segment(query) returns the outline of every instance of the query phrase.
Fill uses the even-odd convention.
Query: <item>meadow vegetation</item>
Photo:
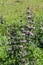
[[[0,65],[43,65],[43,0],[0,0]],[[19,44],[14,45],[14,49],[15,47],[14,52],[10,51],[13,45],[12,46],[8,43],[15,42],[13,38],[14,36],[14,29],[16,34],[17,32],[18,37],[19,35],[21,39],[25,39],[26,38],[22,37],[21,32],[20,25],[24,25],[24,26],[28,25],[27,20],[28,22],[27,16],[27,12],[26,14],[27,10],[27,8],[28,6],[30,10],[32,15],[32,19],[34,20],[35,24],[34,23],[35,30],[32,30],[34,35],[32,38],[31,36],[29,37],[30,41],[29,42],[25,44],[26,43],[21,44],[17,43]],[[21,56],[23,55],[20,53],[24,52],[25,51],[24,55],[25,55],[26,52],[28,54],[26,56]],[[22,18],[22,24],[20,21]],[[26,60],[27,61],[24,60],[25,58]],[[20,45],[22,46],[19,46]]]

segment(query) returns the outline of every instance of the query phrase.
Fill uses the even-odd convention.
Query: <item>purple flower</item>
[[[30,15],[26,17],[29,19],[31,19],[32,16]]]
[[[28,23],[30,23],[34,24],[35,23],[31,20],[29,20]]]
[[[27,54],[28,53],[24,50],[23,52],[22,50],[22,56],[26,56]]]
[[[34,29],[36,28],[32,26],[28,26],[29,29]]]
[[[21,28],[21,31],[24,33],[27,31],[23,29],[25,28]]]
[[[23,48],[23,45],[19,45],[19,48]]]
[[[24,43],[28,42],[26,41],[28,40],[22,40],[19,42]]]
[[[33,36],[34,35],[31,31],[30,34],[31,35]]]

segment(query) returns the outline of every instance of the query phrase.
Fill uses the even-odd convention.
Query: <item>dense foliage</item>
[[[33,3],[34,0],[33,1],[29,0],[28,2],[28,0],[24,1],[20,0],[22,1],[18,0],[16,0],[12,1],[8,0],[9,4],[6,2],[6,4],[3,2],[6,0],[2,1],[2,3],[0,0],[1,6],[0,7],[3,9],[0,9],[4,11],[3,8],[5,8],[5,4],[6,6],[7,4],[10,5],[6,7],[6,8],[9,7],[7,8],[11,11],[10,12],[8,15],[4,15],[4,13],[7,14],[8,12],[7,13],[1,11],[0,14],[1,15],[0,18],[0,65],[43,65],[43,22],[42,9],[41,12],[39,7],[39,12],[36,5],[36,9],[35,7],[36,10],[34,10],[34,3],[33,5],[34,1]],[[32,24],[28,23],[30,20],[34,21]],[[29,13],[27,9],[31,8],[30,9],[33,11],[30,12],[29,10]],[[34,30],[32,26],[32,30],[30,26],[29,28],[30,25],[35,27]],[[28,4],[29,4],[29,7],[30,8],[27,8]],[[38,2],[40,4],[41,4],[39,0]],[[24,31],[26,34],[26,35],[23,33]],[[37,5],[36,0],[35,3]],[[10,10],[14,9],[13,11]],[[15,6],[14,5],[15,2]],[[23,2],[23,6],[22,4]],[[15,9],[13,8],[15,7]],[[20,7],[17,7],[18,6]],[[15,14],[16,13],[18,14]]]

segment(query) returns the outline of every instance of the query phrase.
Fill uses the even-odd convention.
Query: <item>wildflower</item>
[[[33,17],[30,15],[26,17],[29,19],[31,19]]]
[[[28,41],[26,40],[20,40],[21,43],[26,43]]]
[[[28,26],[28,29],[34,29],[36,28],[32,26]]]
[[[28,20],[28,24],[29,23],[35,24],[34,23],[32,20]]]
[[[19,48],[23,48],[23,45],[19,45]]]
[[[31,36],[35,35],[31,32],[29,32]]]
[[[21,28],[21,31],[24,33],[27,31],[23,29],[25,28]]]
[[[22,56],[26,56],[27,54],[26,50],[25,52],[24,50],[22,53]]]

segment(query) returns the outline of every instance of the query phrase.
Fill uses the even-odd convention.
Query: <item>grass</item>
[[[36,30],[38,29],[39,23],[42,21],[43,24],[43,0],[0,0],[0,16],[3,16],[4,19],[5,19],[6,22],[6,24],[12,24],[13,27],[13,24],[12,23],[16,23],[16,25],[18,25],[19,26],[21,23],[20,23],[20,19],[21,17],[20,16],[22,16],[22,19],[23,19],[23,24],[28,24],[26,22],[27,21],[26,17],[27,15],[26,15],[26,11],[28,6],[32,12],[35,23]],[[3,40],[4,40],[5,43],[7,43],[8,39],[6,39],[6,36],[3,36],[3,33],[5,33],[6,35],[7,31],[6,31],[6,25],[0,25],[0,30],[1,30],[0,34],[2,34],[2,36],[0,35],[1,38],[0,38],[0,43],[3,42]],[[34,47],[30,46],[30,49],[32,49],[33,48],[34,51],[33,52],[35,57],[36,57],[36,59],[39,58],[40,59],[40,57],[42,58],[43,57],[42,50],[40,50],[39,48],[36,48],[34,49]],[[40,60],[36,60],[37,65],[39,65],[40,64],[41,65],[41,63],[43,64],[41,60],[41,63],[40,63]],[[3,53],[4,52],[2,47],[2,49],[0,48],[0,50],[2,51],[2,53],[0,52],[0,54],[2,54],[3,55],[4,53]],[[40,53],[38,54],[38,50]],[[18,31],[18,33],[21,33]],[[19,1],[18,3],[17,1]],[[39,64],[37,62],[39,62]],[[37,30],[36,33],[37,33]],[[4,39],[2,40],[2,39]],[[5,47],[4,48],[5,49]],[[0,56],[1,57],[1,55]],[[6,40],[6,41],[5,40]],[[6,53],[6,52],[5,52]],[[4,55],[5,56],[5,55]],[[39,55],[39,56],[38,56]],[[41,55],[41,56],[40,55]]]
[[[26,8],[29,7],[30,7],[30,8],[34,14],[35,18],[35,21],[37,17],[37,19],[41,18],[39,19],[43,20],[43,0],[19,0],[21,1],[17,3],[16,0],[3,0],[5,1],[1,0],[0,1],[1,5],[0,3],[0,17],[2,15],[6,20],[6,21],[10,23],[15,22],[19,22],[20,18],[21,15],[23,17],[23,21],[26,21],[25,17],[26,19]]]

